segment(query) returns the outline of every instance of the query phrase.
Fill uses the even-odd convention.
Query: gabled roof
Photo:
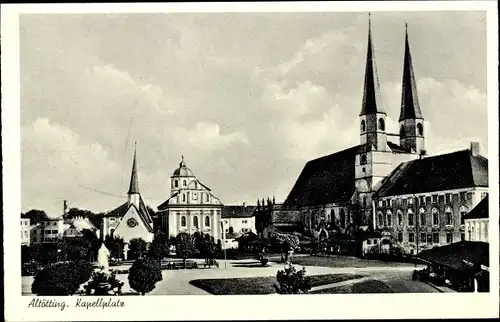
[[[134,207],[138,214],[141,221],[148,232],[153,233],[154,231],[153,227],[152,226],[152,221],[150,221],[149,222],[148,217],[150,215],[146,214],[135,206],[135,204],[131,203],[129,207],[129,208]],[[128,208],[127,211],[128,213]]]
[[[178,193],[180,192],[177,192],[175,193],[165,201],[157,207],[159,209],[157,210],[161,210],[165,208],[166,208],[167,204],[168,205],[170,200],[180,194]]]
[[[123,217],[128,210],[129,206],[129,204],[130,203],[126,202],[116,208],[104,214],[105,217]]]
[[[473,187],[488,187],[488,160],[481,155],[473,156],[469,150],[463,150],[445,154],[439,155],[411,161],[400,164],[384,181],[379,190],[374,194],[374,198],[390,196],[458,189]]]
[[[469,264],[478,265],[482,265],[489,266],[489,243],[470,241],[463,241],[439,247],[435,247],[421,252],[416,256],[424,260],[446,266],[459,271],[474,273],[474,268]]]
[[[488,196],[486,196],[469,212],[464,216],[464,219],[482,219],[489,218],[489,205],[488,200],[489,200]]]
[[[307,162],[300,175],[285,201],[283,205],[288,206],[296,205],[299,206],[328,204],[329,203],[348,202],[355,191],[355,162],[356,154],[361,151],[368,150],[370,146],[362,145],[358,145],[339,152],[316,159]]]
[[[139,216],[149,232],[153,232],[152,223],[153,223],[152,219],[142,198],[140,196],[139,205],[139,209],[132,203],[126,202],[118,207],[109,212],[104,215],[106,217],[123,217],[129,210],[132,206],[136,209]]]
[[[256,208],[256,206],[231,205],[230,205],[224,205],[221,210],[221,218],[248,218],[254,216],[254,211]]]

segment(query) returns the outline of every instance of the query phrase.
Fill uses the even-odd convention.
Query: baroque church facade
[[[158,215],[161,221],[161,230],[173,238],[182,232],[190,234],[201,233],[203,236],[208,235],[216,241],[221,240],[221,214],[222,204],[219,198],[217,198],[207,186],[200,182],[191,170],[187,167],[183,157],[179,165],[170,178],[169,186],[170,188],[170,197],[164,202],[158,206]]]

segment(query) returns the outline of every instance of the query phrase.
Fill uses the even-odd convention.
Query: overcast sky
[[[51,216],[61,215],[63,199],[67,199],[70,207],[86,208],[96,212],[109,210],[125,202],[130,177],[134,140],[137,144],[141,196],[154,208],[169,196],[169,179],[184,154],[187,165],[225,204],[256,203],[257,198],[275,195],[278,202],[284,200],[307,161],[360,143],[358,117],[361,107],[368,24],[367,13],[266,13],[192,14],[171,14],[61,15],[24,15],[20,17],[21,85],[22,210],[43,209]],[[483,155],[487,155],[486,46],[486,20],[483,12],[464,12],[372,13],[372,31],[384,105],[388,118],[388,130],[397,134],[396,122],[399,114],[404,43],[404,23],[408,22],[409,35],[422,112],[426,122],[426,143],[429,155],[468,147],[471,140],[480,141]]]

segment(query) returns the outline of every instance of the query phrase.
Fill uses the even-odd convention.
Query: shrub
[[[101,271],[97,271],[92,274],[91,279],[87,285],[85,285],[86,293],[88,295],[109,295],[109,291],[113,291],[114,294],[121,294],[121,290],[124,283],[120,281],[116,278],[116,272],[113,271],[110,275],[105,272]]]
[[[187,258],[196,255],[197,250],[195,246],[194,238],[188,234],[186,233],[179,233],[177,237],[176,245],[176,254],[181,258],[182,258],[184,266],[185,268]]]
[[[38,295],[62,296],[75,294],[79,287],[89,279],[92,273],[92,267],[90,263],[85,261],[76,261],[72,262],[67,262],[50,265],[41,270],[35,277],[32,287],[32,293]]]
[[[142,258],[147,249],[147,245],[146,241],[141,238],[134,238],[130,240],[130,250],[132,257],[132,258],[136,259],[138,258]]]
[[[161,260],[169,255],[169,250],[168,239],[166,235],[166,234],[159,232],[155,235],[155,237],[149,248],[148,255],[150,258],[154,258],[155,259],[161,264]]]
[[[274,286],[278,294],[294,294],[307,293],[311,288],[310,278],[305,276],[306,272],[304,267],[303,269],[297,271],[296,267],[291,264],[283,268],[285,269],[277,271],[277,280],[279,284]]]
[[[156,283],[162,280],[161,267],[157,260],[149,258],[137,259],[132,266],[129,271],[128,279],[130,287],[136,291],[143,295],[151,291],[155,288]]]

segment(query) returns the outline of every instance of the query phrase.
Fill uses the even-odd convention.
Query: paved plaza
[[[283,267],[283,265],[272,261],[268,267],[262,267],[247,265],[257,261],[252,259],[247,259],[243,260],[219,260],[219,268],[167,270],[162,271],[163,280],[157,284],[154,290],[147,295],[210,295],[207,292],[189,283],[190,281],[198,279],[235,278],[248,277],[255,277],[276,276],[277,271]],[[443,291],[423,282],[412,280],[412,273],[415,268],[413,264],[400,264],[393,266],[380,261],[380,265],[374,265],[373,261],[368,262],[371,266],[363,266],[363,260],[358,260],[356,267],[339,267],[339,259],[330,258],[333,267],[319,266],[304,266],[308,275],[337,274],[353,273],[365,276],[365,278],[358,280],[353,280],[346,283],[356,283],[364,280],[371,279],[382,281],[386,284],[396,293],[423,293]],[[22,277],[22,294],[27,295],[31,294],[31,284],[33,280],[32,276]],[[123,292],[126,294],[134,293],[128,284],[127,274],[119,274],[117,277],[124,282]],[[123,270],[130,267],[130,266],[115,267]]]

